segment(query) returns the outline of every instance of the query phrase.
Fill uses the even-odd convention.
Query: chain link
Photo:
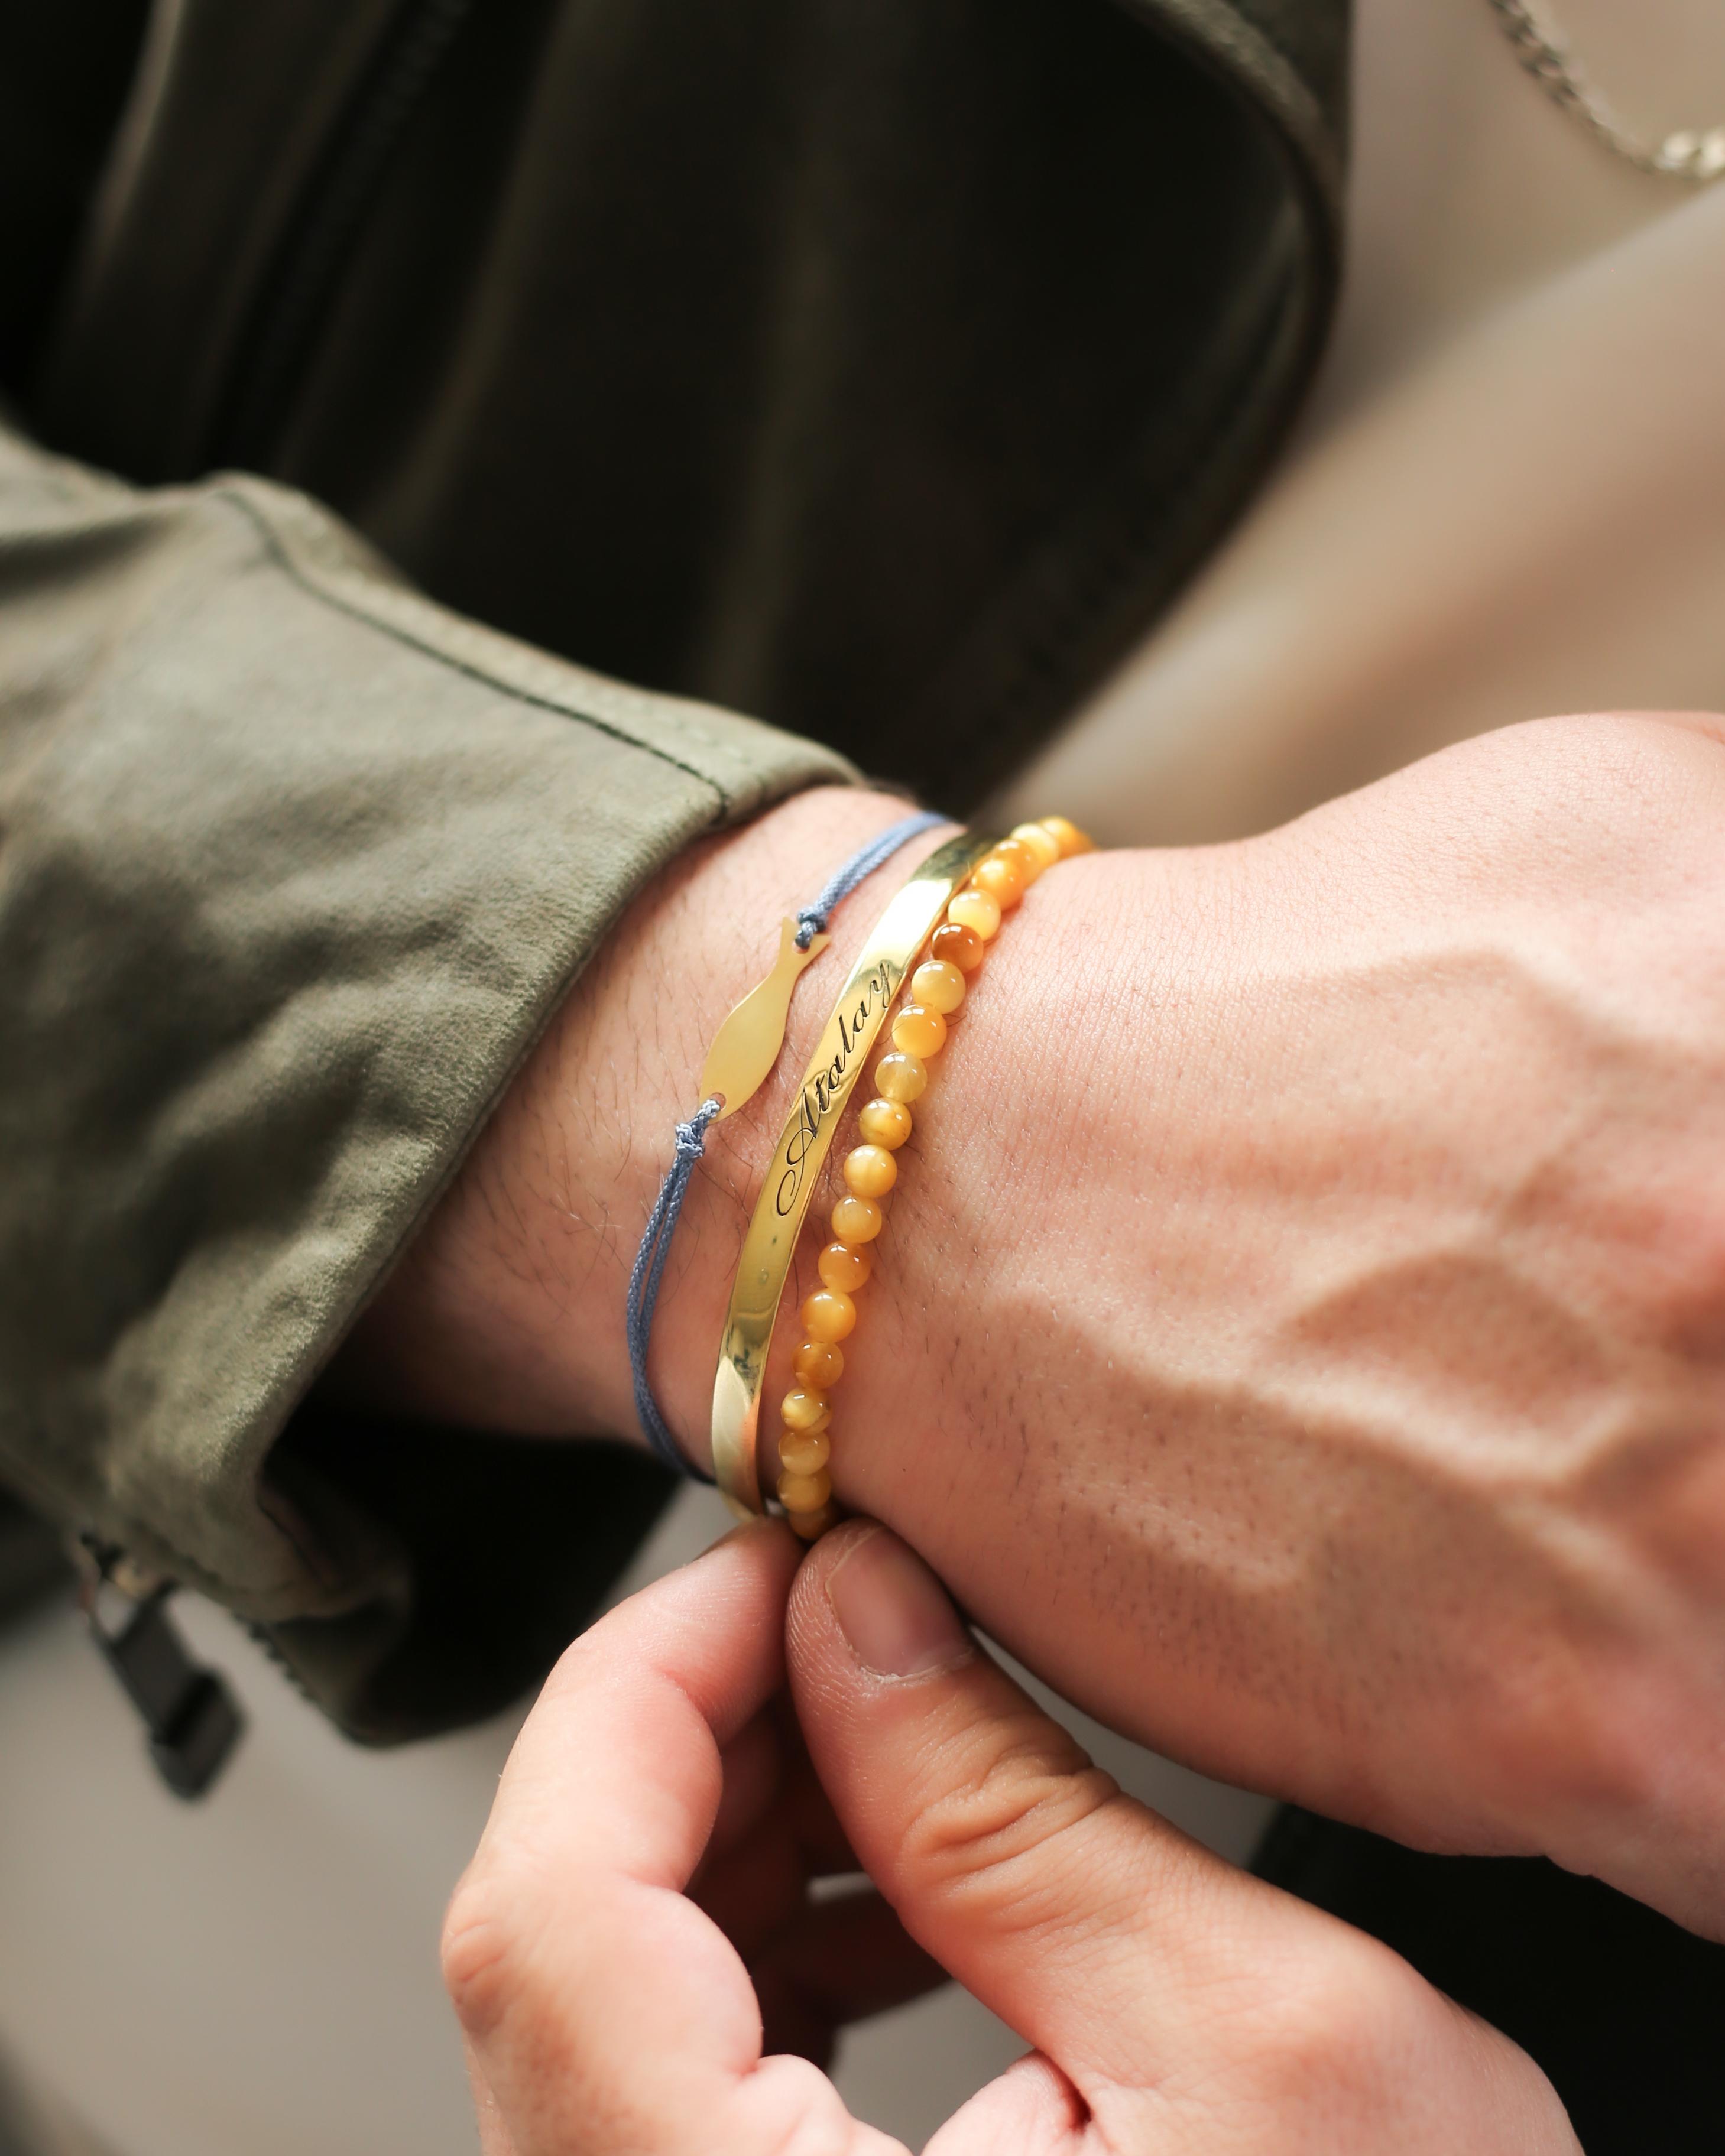
[[[1656,146],[1640,139],[1625,126],[1600,94],[1594,89],[1554,28],[1543,25],[1523,0],[1486,0],[1520,64],[1557,106],[1568,113],[1621,158],[1642,172],[1702,186],[1725,176],[1725,126],[1716,126],[1704,133],[1685,130],[1673,132]]]

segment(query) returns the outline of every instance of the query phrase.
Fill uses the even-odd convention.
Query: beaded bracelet
[[[871,839],[842,864],[809,905],[781,923],[780,949],[771,972],[729,1014],[712,1041],[701,1074],[701,1104],[692,1116],[675,1127],[673,1157],[637,1250],[627,1290],[626,1332],[636,1410],[650,1446],[666,1466],[696,1480],[711,1481],[686,1459],[657,1404],[647,1371],[651,1330],[666,1261],[692,1170],[702,1156],[708,1128],[742,1109],[769,1077],[782,1050],[791,997],[800,974],[830,940],[824,932],[836,907],[906,843],[946,820],[936,812],[918,811],[900,819]]]
[[[898,991],[947,905],[991,846],[988,840],[964,832],[942,844],[915,870],[870,930],[803,1073],[794,1104],[767,1168],[743,1241],[720,1343],[712,1399],[711,1451],[716,1480],[739,1516],[762,1511],[757,1461],[758,1418],[772,1337],[800,1233],[839,1126]]]
[[[829,1216],[832,1235],[817,1260],[821,1284],[800,1306],[803,1338],[793,1359],[794,1383],[781,1400],[777,1496],[797,1534],[812,1543],[837,1519],[830,1477],[832,1389],[844,1375],[842,1343],[855,1327],[857,1294],[871,1276],[874,1243],[885,1224],[882,1202],[898,1180],[897,1153],[912,1133],[911,1106],[927,1086],[927,1064],[945,1047],[949,1027],[1004,917],[1044,871],[1061,859],[1091,850],[1091,841],[1065,818],[1056,816],[1018,826],[1007,839],[984,849],[971,841],[972,865],[945,904],[922,961],[909,971],[909,996],[891,1020],[891,1046],[874,1067],[875,1095],[857,1118],[861,1139],[843,1162],[845,1191]],[[752,1456],[745,1471],[721,1448],[718,1411],[726,1381],[723,1359],[716,1394],[715,1461],[718,1481],[737,1510],[762,1511]],[[757,1219],[773,1200],[770,1186],[757,1205]]]

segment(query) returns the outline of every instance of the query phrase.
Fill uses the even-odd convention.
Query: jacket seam
[[[463,659],[334,591],[307,573],[263,513],[237,489],[220,486],[209,489],[209,495],[240,513],[263,540],[276,565],[299,589],[331,608],[467,679],[481,683],[518,703],[584,724],[605,737],[648,754],[701,783],[714,794],[720,814],[732,804],[732,796],[714,775],[663,747],[591,712],[533,692],[469,660]]]

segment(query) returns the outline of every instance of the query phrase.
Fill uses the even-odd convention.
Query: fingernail
[[[931,1571],[896,1537],[879,1528],[852,1546],[826,1581],[826,1594],[839,1626],[860,1666],[876,1676],[905,1678],[958,1664],[973,1653],[973,1645],[949,1597]]]

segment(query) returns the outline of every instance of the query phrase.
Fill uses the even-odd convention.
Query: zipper
[[[472,0],[407,0],[382,38],[377,52],[308,177],[237,349],[211,434],[211,460],[215,465],[265,469],[289,420],[293,393],[303,377],[350,253],[398,143],[472,6]]]
[[[81,1578],[80,1599],[95,1642],[145,1724],[149,1754],[164,1783],[176,1794],[188,1800],[207,1794],[230,1758],[244,1728],[244,1717],[225,1680],[193,1659],[167,1611],[176,1583],[143,1569],[117,1548],[85,1535],[74,1550]]]

